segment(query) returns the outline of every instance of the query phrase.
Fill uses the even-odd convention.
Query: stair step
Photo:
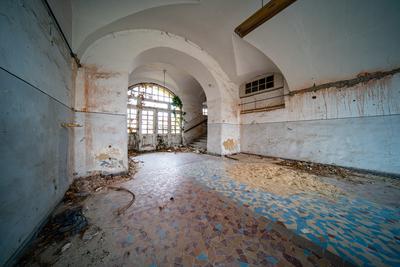
[[[192,141],[189,145],[191,147],[195,149],[206,150],[207,148],[207,134],[205,134]]]
[[[190,146],[197,147],[205,147],[208,145],[206,144],[190,144]]]
[[[190,144],[201,144],[199,145],[203,144],[207,144],[207,141],[195,141]]]

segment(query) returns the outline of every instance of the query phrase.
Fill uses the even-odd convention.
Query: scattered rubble
[[[355,184],[372,184],[377,183],[384,182],[391,186],[396,188],[400,188],[400,180],[369,173],[365,172],[361,172],[342,167],[323,164],[308,162],[283,159],[280,159],[276,164],[289,167],[295,170],[300,170],[304,172],[324,177],[332,177],[336,179],[340,179]]]
[[[123,191],[128,193],[131,194],[132,198],[131,201],[124,206],[120,208],[117,210],[117,214],[120,215],[124,213],[134,202],[135,201],[135,197],[134,193],[129,190],[125,188],[119,187],[108,186],[107,188],[110,189],[117,191]]]
[[[342,190],[334,185],[326,183],[314,175],[303,172],[299,172],[283,166],[279,166],[269,162],[261,163],[253,163],[242,162],[235,164],[230,168],[228,170],[230,177],[244,184],[280,195],[289,195],[299,193],[311,192],[319,194],[332,199],[336,199],[338,195],[345,193]]]
[[[81,237],[81,239],[84,241],[88,241],[92,239],[99,234],[101,230],[98,226],[92,225],[87,229],[85,230]]]
[[[128,172],[126,174],[116,175],[105,175],[100,173],[85,177],[75,179],[66,193],[64,198],[64,202],[80,202],[92,193],[101,191],[105,188],[115,184],[125,182],[131,180],[137,171],[137,166],[140,161],[133,158],[136,154],[130,151],[128,164],[129,164]]]
[[[71,243],[69,242],[65,244],[61,249],[61,253],[63,253],[68,249],[71,247]]]
[[[63,253],[71,247],[71,243],[70,241],[72,237],[78,234],[82,235],[89,226],[87,218],[83,214],[81,205],[73,206],[74,207],[63,205],[56,214],[52,216],[48,223],[43,227],[34,243],[21,260],[19,265],[26,266],[27,262],[33,262],[38,261],[40,266],[46,266],[50,264],[41,262],[40,261],[37,256],[41,254],[45,250],[52,244],[58,244],[58,248],[56,252],[58,255]],[[62,245],[61,245],[64,240],[68,241]]]
[[[357,171],[342,167],[294,160],[289,160],[273,157],[267,157],[244,153],[239,153],[225,157],[236,161],[234,167],[229,169],[228,172],[232,178],[253,187],[260,188],[266,191],[282,195],[311,192],[323,195],[328,198],[333,199],[342,194],[361,194],[360,187],[357,190],[353,187],[346,186],[346,182],[354,186],[362,185],[365,191],[367,185],[381,188],[383,190],[394,190],[400,187],[400,179],[395,179],[370,173]],[[389,203],[394,202],[379,196],[373,201]]]
[[[180,146],[176,146],[170,147],[157,149],[157,152],[169,152],[173,153],[182,152],[191,152],[200,154],[201,153],[206,153],[206,150],[192,147],[190,146],[178,145]]]
[[[38,261],[40,266],[48,265],[53,263],[47,263],[41,262],[35,257],[52,244],[58,247],[56,254],[61,254],[68,250],[72,245],[71,240],[75,235],[80,234],[80,238],[87,243],[102,231],[98,226],[90,224],[84,214],[82,203],[86,198],[92,194],[96,194],[101,191],[106,189],[126,192],[132,195],[132,199],[125,205],[117,210],[117,215],[121,215],[135,202],[135,194],[126,188],[112,186],[119,183],[127,181],[132,179],[137,170],[139,161],[132,158],[137,154],[129,152],[129,169],[127,173],[119,175],[109,175],[97,174],[82,178],[75,179],[66,193],[61,204],[56,209],[55,213],[52,217],[39,233],[37,239],[23,259],[19,262],[23,265],[27,262]]]
[[[290,167],[295,169],[304,171],[313,174],[324,176],[339,176],[343,178],[345,178],[351,175],[355,175],[355,172],[345,168],[329,165],[320,164],[316,163],[300,161],[290,160],[282,160],[276,164],[280,165]]]

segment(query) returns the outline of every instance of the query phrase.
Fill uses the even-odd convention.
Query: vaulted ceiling
[[[158,30],[179,36],[195,44],[208,53],[216,61],[232,82],[238,85],[261,74],[271,72],[282,72],[291,90],[295,90],[321,83],[349,78],[363,71],[374,71],[393,68],[400,66],[400,54],[397,49],[400,45],[400,0],[351,0],[324,1],[316,0],[299,0],[270,20],[262,25],[243,39],[234,34],[235,27],[261,7],[261,0],[153,0],[121,0],[117,3],[106,0],[68,0],[60,1],[52,0],[51,3],[78,56],[83,56],[90,46],[104,36],[128,30],[143,29]],[[173,62],[157,62],[153,57],[152,61],[143,62],[147,73],[157,63],[174,65]],[[143,76],[138,68],[135,72],[138,77]]]

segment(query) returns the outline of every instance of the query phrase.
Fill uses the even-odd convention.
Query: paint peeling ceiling
[[[131,29],[154,29],[169,32],[188,39],[198,45],[213,57],[214,57],[231,80],[239,84],[248,79],[267,72],[279,71],[269,58],[244,40],[235,38],[233,33],[236,26],[261,6],[261,2],[257,0],[246,1],[236,0],[169,1],[121,1],[116,5],[112,5],[107,1],[91,1],[76,0],[72,1],[73,9],[73,45],[80,56],[95,41],[108,34]]]
[[[248,35],[243,39],[238,38],[233,34],[234,28],[261,7],[261,1],[257,0],[134,0],[121,0],[117,3],[105,0],[63,0],[72,4],[72,41],[74,49],[81,56],[98,39],[108,34],[131,29],[151,29],[169,32],[187,39],[204,49],[220,66],[232,82],[238,85],[263,73],[280,71],[285,76],[290,90],[295,90],[321,83],[346,79],[356,76],[359,72],[385,70],[400,66],[400,54],[398,50],[400,43],[400,1],[392,0],[380,0],[378,6],[375,0],[340,0],[334,1],[304,0],[296,2]]]

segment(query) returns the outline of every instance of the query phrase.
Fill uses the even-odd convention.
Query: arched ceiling
[[[73,17],[73,41],[72,45],[74,49],[78,49],[87,36],[88,36],[99,29],[119,19],[139,12],[148,9],[162,6],[175,5],[186,3],[190,3],[195,4],[199,2],[199,0],[126,0],[119,0],[115,2],[107,0],[66,0],[71,1]]]
[[[237,85],[262,73],[282,71],[291,91],[318,84],[351,78],[362,72],[369,72],[397,68],[400,64],[400,54],[397,49],[400,45],[400,1],[396,0],[338,0],[334,1],[304,0],[297,1],[242,39],[238,38],[233,34],[234,28],[257,10],[262,5],[260,0],[201,0],[197,1],[159,0],[121,0],[117,4],[104,0],[72,0],[73,41],[75,50],[82,56],[93,43],[103,36],[130,29],[154,29],[175,34],[193,42],[215,59],[232,82]]]
[[[170,64],[160,63],[150,63],[146,64],[144,63],[139,67],[138,67],[130,74],[129,81],[130,85],[136,84],[142,82],[153,82],[164,86],[164,69],[165,71],[165,86],[171,90],[175,94],[182,98],[189,96],[198,100],[199,101],[205,101],[205,94],[200,84],[195,78],[185,71],[183,71]]]
[[[329,82],[353,78],[363,72],[371,72],[394,69],[400,67],[400,1],[396,0],[338,0],[332,1],[310,0],[299,0],[246,36],[245,39],[265,53],[277,64],[284,75],[291,91]]]
[[[248,16],[261,7],[261,2],[257,0],[246,1],[238,0],[203,0],[201,1],[179,1],[182,3],[167,4],[144,8],[143,1],[132,1],[138,6],[134,8],[130,6],[116,14],[112,22],[106,17],[102,23],[97,23],[97,28],[91,26],[92,32],[86,30],[84,36],[81,29],[74,44],[80,56],[96,40],[108,34],[131,29],[155,29],[181,36],[197,44],[214,58],[233,82],[240,84],[246,80],[267,72],[280,72],[271,60],[257,49],[242,39],[234,35],[234,28]],[[90,20],[99,20],[107,7],[104,3],[99,5],[95,4],[89,14]],[[88,3],[82,4],[80,0],[75,0],[76,5],[74,9],[79,9],[81,5],[87,7]],[[77,21],[84,24],[86,18]],[[131,10],[131,14],[127,14],[127,10]]]

